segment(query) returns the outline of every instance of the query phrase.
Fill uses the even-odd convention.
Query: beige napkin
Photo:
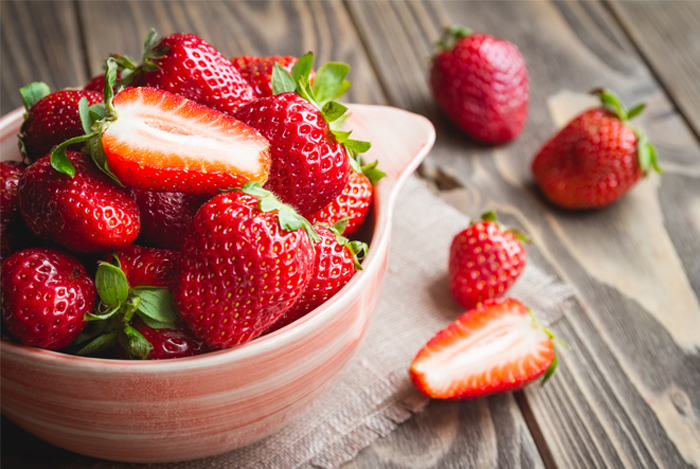
[[[176,468],[284,468],[311,467],[334,468],[349,460],[378,437],[385,436],[425,405],[428,399],[418,393],[410,382],[408,369],[415,354],[434,334],[456,318],[463,310],[450,296],[446,271],[448,250],[453,236],[469,224],[469,219],[431,193],[424,183],[412,176],[399,196],[394,219],[391,249],[383,294],[377,313],[358,352],[340,382],[299,419],[281,431],[253,445],[216,457],[170,465]],[[508,294],[533,307],[545,325],[559,318],[561,303],[572,294],[569,288],[549,277],[530,260],[523,274]]]

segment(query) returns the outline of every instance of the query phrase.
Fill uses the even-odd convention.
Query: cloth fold
[[[207,468],[335,468],[355,457],[357,453],[377,438],[385,436],[427,404],[428,399],[417,391],[410,381],[408,369],[415,354],[435,333],[457,318],[464,311],[450,296],[447,272],[449,247],[454,235],[469,225],[468,218],[433,194],[422,181],[412,176],[399,195],[394,217],[391,249],[383,293],[376,316],[369,328],[357,354],[339,382],[300,418],[279,432],[259,442],[223,455],[169,466],[182,469]],[[543,323],[549,324],[561,315],[561,305],[572,293],[571,289],[546,273],[530,260],[521,277],[507,294],[534,308]]]

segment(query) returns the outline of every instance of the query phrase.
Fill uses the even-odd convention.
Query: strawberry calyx
[[[458,40],[472,35],[472,30],[462,25],[456,24],[446,28],[436,45],[440,51],[449,51],[453,49],[455,44]]]
[[[141,64],[129,56],[116,54],[112,54],[111,57],[116,63],[120,78],[116,83],[119,89],[125,88],[137,82],[143,71],[150,72],[158,71],[159,67],[153,60],[160,58],[168,52],[171,46],[160,46],[163,38],[159,37],[155,29],[151,28],[148,33],[144,42],[144,47]]]
[[[356,272],[363,270],[361,262],[366,256],[368,252],[368,245],[364,242],[355,240],[351,241],[342,235],[345,230],[349,217],[343,217],[332,225],[325,223],[315,223],[315,226],[322,226],[328,229],[335,235],[336,241],[339,245],[345,247],[352,255]]]
[[[572,348],[567,343],[556,337],[551,330],[543,326],[539,320],[535,315],[531,308],[527,307],[526,308],[530,315],[532,327],[538,330],[542,330],[552,340],[553,344],[565,347],[568,349]],[[554,350],[554,357],[552,362],[542,376],[540,382],[540,386],[543,386],[550,378],[554,373],[558,365],[558,354],[555,345]]]
[[[649,141],[644,131],[629,124],[629,121],[640,114],[646,107],[646,103],[640,103],[634,106],[630,110],[626,107],[618,95],[609,89],[599,88],[591,91],[590,94],[599,96],[602,103],[606,110],[617,116],[624,124],[633,130],[637,138],[637,153],[639,164],[646,176],[652,169],[658,173],[664,173],[658,162],[658,156],[655,148]]]
[[[298,213],[293,207],[282,202],[270,191],[264,189],[258,181],[250,181],[243,186],[223,191],[221,192],[226,192],[241,191],[246,194],[254,196],[258,198],[258,208],[264,213],[277,211],[279,226],[284,230],[292,232],[302,227],[309,237],[313,245],[321,239],[309,221]]]
[[[19,92],[26,110],[29,111],[37,102],[51,93],[50,87],[45,82],[35,82],[20,88]]]
[[[370,181],[373,186],[381,179],[386,176],[386,173],[382,171],[377,168],[378,160],[372,163],[364,165],[360,155],[355,154],[349,158],[351,169],[357,173],[365,175]]]
[[[100,261],[95,278],[95,284],[100,300],[95,310],[85,316],[88,325],[74,343],[77,348],[76,354],[84,356],[90,356],[98,354],[114,346],[118,341],[131,357],[146,359],[153,347],[143,335],[130,324],[136,314],[145,324],[154,329],[177,329],[176,323],[181,319],[175,308],[170,290],[162,287],[140,286],[131,288],[117,255],[113,253],[113,263]]]
[[[520,241],[529,244],[531,243],[529,236],[524,232],[516,228],[507,227],[500,222],[496,210],[489,210],[482,213],[480,221],[487,221],[495,223],[500,231],[505,233],[506,232],[513,234],[514,237]],[[477,224],[477,221],[472,221],[471,225]]]

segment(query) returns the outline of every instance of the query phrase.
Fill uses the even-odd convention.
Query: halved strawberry
[[[70,140],[58,146],[52,154],[52,163],[57,170],[70,174],[71,168],[66,165],[61,152],[67,145],[88,140],[93,158],[99,167],[126,186],[159,191],[175,191],[192,194],[215,195],[222,189],[240,187],[252,180],[264,183],[267,179],[270,165],[269,142],[254,129],[230,116],[166,91],[153,88],[128,88],[112,98],[111,87],[105,87],[105,105],[96,109],[84,107],[81,114],[87,135]],[[116,73],[115,59],[109,58],[107,78],[113,85]]]
[[[415,357],[410,370],[411,379],[422,393],[431,397],[451,400],[477,398],[491,394],[518,390],[541,376],[543,384],[555,370],[557,360],[551,332],[541,327],[533,315],[523,304],[511,298],[484,301],[480,306],[465,313],[431,339]]]

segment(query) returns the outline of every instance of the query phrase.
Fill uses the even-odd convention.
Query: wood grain
[[[472,217],[488,207],[496,207],[534,236],[534,247],[529,249],[531,259],[576,288],[577,299],[553,327],[573,348],[562,352],[560,375],[545,388],[529,387],[518,400],[529,422],[546,461],[561,467],[676,467],[700,463],[698,422],[700,367],[697,349],[700,344],[697,255],[700,245],[697,229],[700,147],[608,10],[598,2],[472,2],[349,2],[349,6],[383,83],[393,82],[390,103],[431,116],[438,125],[438,144],[425,163],[424,174],[444,174],[463,186],[462,196],[450,195]],[[588,212],[564,212],[544,202],[530,178],[529,161],[542,143],[556,130],[546,105],[549,98],[562,90],[584,92],[602,84],[618,91],[629,104],[646,99],[650,109],[638,120],[658,147],[668,171],[662,178],[645,181],[621,201],[607,209]],[[425,44],[435,41],[443,24],[462,23],[478,31],[486,31],[516,43],[524,54],[531,74],[531,114],[523,135],[510,145],[488,148],[466,138],[443,118],[433,106],[426,83],[426,69],[415,67],[425,55]],[[427,21],[415,21],[421,10]]]
[[[1,1],[0,6],[0,92],[1,111],[2,115],[23,105],[18,89],[34,81],[44,81],[54,90],[70,87],[79,86],[88,78],[81,46],[81,39],[73,2],[34,1],[30,2],[18,1]]]
[[[695,1],[674,1],[671,8],[668,2],[659,1],[637,2],[632,3],[614,0],[608,2],[611,9],[651,67],[678,109],[686,118],[696,134],[700,139],[700,52],[700,3]]]

